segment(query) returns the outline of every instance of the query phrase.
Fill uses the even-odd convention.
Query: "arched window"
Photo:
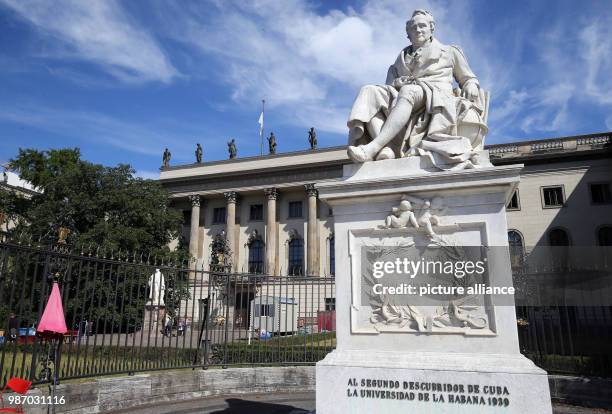
[[[569,246],[570,242],[568,233],[564,230],[560,228],[557,228],[550,231],[548,235],[549,243],[550,246]]]
[[[299,238],[293,238],[289,243],[289,268],[288,275],[303,275],[304,263],[304,249],[303,240]]]
[[[335,275],[335,238],[333,234],[329,239],[329,269],[330,275]]]
[[[566,230],[559,228],[555,228],[548,232],[549,245],[552,247],[550,260],[552,264],[560,270],[566,269],[569,263],[568,248],[570,244],[569,236]]]
[[[598,231],[598,242],[600,246],[612,246],[612,226],[602,226]]]
[[[255,273],[259,274],[263,273],[264,269],[264,245],[263,241],[259,239],[254,239],[249,245],[249,252],[248,263],[249,273]]]
[[[511,263],[512,267],[521,266],[523,263],[524,247],[522,235],[518,231],[514,230],[510,230],[508,233],[508,240],[510,255]]]

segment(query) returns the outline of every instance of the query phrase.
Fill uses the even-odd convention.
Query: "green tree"
[[[22,298],[43,298],[42,280],[55,268],[60,271],[67,322],[94,319],[97,332],[132,331],[141,324],[147,296],[147,280],[161,261],[185,264],[190,255],[183,248],[172,252],[167,246],[170,241],[179,236],[183,214],[169,207],[169,195],[158,182],[134,177],[135,172],[128,164],[108,167],[82,160],[79,149],[42,150],[20,149],[18,156],[10,161],[11,167],[39,190],[28,200],[6,192],[0,195],[0,209],[13,217],[21,218],[12,232],[33,241],[57,241],[59,227],[69,228],[68,244],[76,254],[48,254],[43,250],[16,250],[0,269],[0,293],[4,293],[5,303],[0,306],[0,317],[11,309],[17,311],[31,322],[35,320],[39,303],[26,304],[32,309],[25,309]],[[167,266],[163,268],[167,285],[166,303],[169,312],[188,296],[187,282],[188,274],[184,266]],[[81,250],[99,252],[101,257],[118,259],[101,261],[94,257],[78,257]],[[142,253],[146,257],[157,258],[157,263],[142,263]]]
[[[19,154],[10,164],[22,177],[41,191],[32,197],[27,207],[19,211],[27,222],[19,226],[18,231],[27,233],[34,237],[56,237],[58,227],[66,227],[71,230],[69,241],[76,245],[93,244],[107,250],[144,251],[160,254],[169,253],[165,246],[179,234],[182,216],[178,211],[168,208],[169,198],[167,193],[158,182],[135,177],[133,169],[128,165],[121,164],[115,167],[107,167],[82,160],[78,149],[68,149],[41,151],[30,149],[20,149]]]

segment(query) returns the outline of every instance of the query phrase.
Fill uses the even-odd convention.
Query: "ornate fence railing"
[[[64,246],[40,246],[6,242],[0,244],[0,386],[13,377],[23,377],[39,383],[48,381],[54,371],[62,379],[180,368],[198,368],[240,366],[314,364],[335,348],[335,282],[333,278],[314,276],[278,276],[226,273],[218,266],[214,272],[194,267],[192,262],[172,263],[127,253],[74,252]],[[561,306],[517,306],[517,319],[521,351],[550,372],[607,376],[612,373],[609,349],[612,344],[612,306]],[[63,338],[58,359],[54,360],[49,343],[35,336],[35,327],[41,316],[53,280],[57,280],[60,286],[68,332]],[[517,267],[514,275],[520,279],[554,277],[556,272],[546,269],[529,269]],[[560,274],[572,280],[585,279],[585,270],[573,269]],[[10,326],[17,328],[11,336]]]
[[[288,277],[211,272],[194,267],[192,263],[168,263],[125,253],[89,254],[80,251],[76,253],[62,246],[36,246],[0,242],[0,385],[12,377],[22,377],[37,382],[47,382],[55,369],[60,379],[178,368],[240,365],[313,364],[335,347],[334,279],[315,276]],[[35,335],[35,328],[48,298],[51,280],[57,280],[60,286],[68,333],[63,337],[58,360],[54,361],[48,343]],[[18,327],[11,336],[10,326]]]

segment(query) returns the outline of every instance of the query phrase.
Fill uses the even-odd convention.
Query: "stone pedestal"
[[[457,246],[482,246],[487,253],[489,286],[513,286],[507,244],[506,203],[518,183],[522,165],[496,167],[486,164],[483,168],[458,171],[438,171],[422,157],[379,161],[345,166],[343,181],[318,185],[319,197],[333,207],[335,224],[337,349],[317,364],[317,414],[396,413],[400,412],[431,413],[551,413],[551,406],[547,375],[519,352],[516,317],[511,295],[501,306],[488,295],[479,295],[482,306],[473,308],[456,304],[432,313],[428,307],[405,303],[391,305],[381,298],[365,299],[369,268],[364,259],[370,249],[413,247],[418,250],[436,249],[440,252],[455,251]],[[431,206],[445,206],[437,212],[430,230],[423,223],[384,229],[385,220],[403,198],[429,201]],[[429,203],[418,206],[413,200],[411,209],[420,221]]]
[[[164,326],[165,306],[151,305],[149,302],[145,307],[145,313],[144,318],[143,325],[142,329],[146,332],[151,332],[155,335],[159,335]]]

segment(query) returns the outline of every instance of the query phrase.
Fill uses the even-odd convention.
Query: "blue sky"
[[[135,1],[0,0],[0,161],[16,156],[19,147],[49,148],[80,147],[85,159],[108,165],[131,163],[143,177],[156,177],[165,145],[173,152],[172,165],[193,162],[196,142],[203,144],[205,160],[227,159],[226,141],[236,138],[239,156],[259,155],[258,121],[262,99],[266,99],[266,135],[274,131],[281,152],[308,148],[307,129],[315,126],[321,147],[346,143],[346,119],[356,93],[362,84],[384,82],[387,69],[407,42],[403,25],[415,7],[430,10],[436,18],[436,37],[444,43],[461,45],[482,86],[492,93],[487,143],[494,143],[598,132],[612,130],[612,7],[608,1],[395,1],[377,0],[348,2],[292,0],[221,1]]]

